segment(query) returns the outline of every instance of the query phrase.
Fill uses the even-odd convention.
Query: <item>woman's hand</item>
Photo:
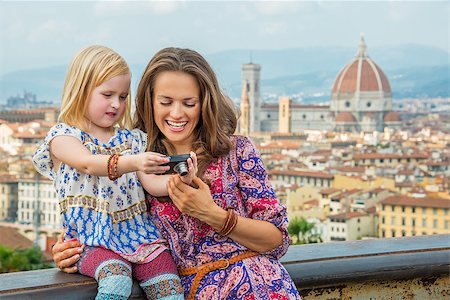
[[[161,174],[170,169],[170,166],[161,166],[161,164],[167,163],[171,160],[168,157],[156,152],[144,152],[134,156],[135,166],[137,170],[142,172],[146,174]],[[120,165],[120,160],[119,163]]]
[[[198,187],[198,189],[184,183],[179,175],[173,175],[169,180],[167,185],[170,198],[171,198],[174,204],[181,212],[186,214],[208,224],[218,230],[222,225],[226,218],[226,211],[217,205],[212,198],[209,186],[197,177],[193,178],[192,183]]]
[[[192,183],[193,178],[196,177],[198,170],[197,162],[197,158],[195,153],[191,151],[190,153],[190,157],[187,161],[189,173],[184,176],[181,176],[181,181],[188,185],[191,185]]]
[[[64,232],[59,235],[56,243],[52,249],[53,259],[57,267],[62,271],[68,273],[74,273],[78,271],[76,264],[80,259],[80,255],[83,251],[84,246],[78,241],[72,241],[64,242],[63,238]]]

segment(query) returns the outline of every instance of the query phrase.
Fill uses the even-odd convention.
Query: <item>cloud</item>
[[[267,35],[277,35],[285,32],[285,29],[287,29],[287,27],[285,23],[280,21],[275,21],[266,23],[262,26],[262,33],[266,34]]]
[[[256,1],[252,3],[254,3],[254,7],[257,12],[264,15],[274,15],[295,14],[309,10],[313,7],[317,6],[317,3],[312,2],[294,1]]]
[[[42,41],[47,41],[54,40],[52,41],[63,40],[68,39],[73,37],[74,33],[74,29],[70,23],[64,21],[52,19],[48,19],[34,28],[30,29],[26,37],[27,42],[33,44],[38,43],[42,43]]]
[[[129,2],[117,1],[100,1],[95,4],[94,9],[96,16],[120,16],[124,17],[132,15],[140,15],[145,14],[150,12],[155,15],[166,15],[171,14],[175,12],[186,5],[183,1],[133,1]]]

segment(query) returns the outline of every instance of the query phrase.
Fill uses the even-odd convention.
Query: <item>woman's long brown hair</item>
[[[231,149],[230,137],[235,131],[237,123],[237,112],[232,101],[221,92],[216,75],[206,60],[197,52],[189,49],[173,48],[165,48],[156,53],[147,66],[138,87],[136,99],[136,112],[134,118],[134,127],[146,132],[148,136],[148,151],[153,151],[169,155],[177,154],[173,146],[161,132],[155,123],[153,111],[154,87],[157,76],[166,71],[183,72],[191,75],[196,79],[200,89],[200,95],[201,115],[195,131],[194,143],[191,149],[196,153],[198,158],[199,176],[201,177],[209,164],[218,158],[228,154]]]

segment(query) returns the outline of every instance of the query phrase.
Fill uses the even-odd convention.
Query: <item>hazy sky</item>
[[[206,55],[230,49],[268,49],[319,46],[346,46],[355,47],[359,41],[360,32],[364,32],[367,42],[371,47],[406,44],[412,43],[433,46],[449,51],[449,25],[450,1],[321,1],[179,1],[175,2],[163,1],[71,1],[0,1],[0,75],[17,70],[68,64],[75,53],[81,48],[91,44],[105,44],[124,56],[130,64],[138,63],[145,64],[158,49],[168,46],[190,47]]]

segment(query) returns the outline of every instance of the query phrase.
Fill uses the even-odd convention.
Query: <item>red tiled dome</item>
[[[391,112],[386,113],[384,117],[384,122],[400,122],[401,120],[401,119],[400,115],[396,112],[391,111]]]
[[[366,92],[372,92],[381,91],[390,94],[391,92],[391,88],[386,76],[379,66],[368,57],[366,51],[366,45],[362,37],[358,52],[356,57],[340,71],[334,82],[332,90],[332,94],[345,93]]]
[[[336,117],[335,121],[338,123],[353,123],[357,122],[357,121],[353,114],[349,112],[340,112]]]

